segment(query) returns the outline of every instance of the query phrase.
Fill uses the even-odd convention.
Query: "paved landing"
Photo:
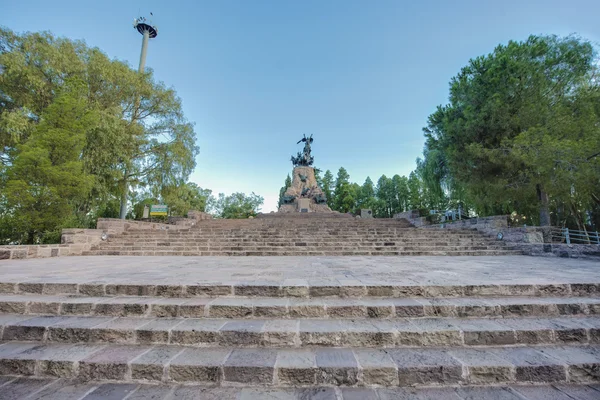
[[[595,283],[600,279],[600,261],[520,256],[468,257],[176,257],[153,257],[96,256],[92,257],[70,257],[0,261],[0,282],[52,282],[71,283],[92,282],[108,284],[147,283],[168,285],[223,284],[233,285],[246,283],[283,285],[296,284],[387,285],[485,285],[580,283]]]

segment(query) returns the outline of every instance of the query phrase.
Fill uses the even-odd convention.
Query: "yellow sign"
[[[168,212],[168,206],[166,205],[151,205],[150,210],[150,216],[167,216]]]

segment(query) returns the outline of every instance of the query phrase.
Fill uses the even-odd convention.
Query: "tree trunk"
[[[124,179],[122,191],[121,195],[120,210],[120,214],[119,218],[122,219],[126,219],[127,209],[128,188],[127,181],[128,180]]]
[[[538,197],[540,204],[540,226],[550,226],[549,200],[548,195],[544,190],[542,185],[538,184],[536,188],[537,190]]]

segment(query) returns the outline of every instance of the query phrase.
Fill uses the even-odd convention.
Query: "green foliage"
[[[346,213],[351,211],[355,211],[355,204],[357,196],[356,187],[350,184],[349,180],[349,176],[344,167],[340,167],[336,179],[332,202],[330,203],[333,209],[343,213]]]
[[[188,182],[188,183],[176,186],[170,186],[163,188],[162,195],[163,203],[169,206],[170,216],[187,216],[188,211],[192,210],[204,212],[206,209],[207,203],[213,191],[201,188],[192,182]]]
[[[586,213],[578,210],[591,210],[598,206],[594,199],[598,192],[600,172],[597,158],[587,159],[591,154],[600,151],[600,86],[597,79],[598,61],[596,51],[590,43],[577,37],[531,36],[527,41],[498,46],[492,54],[471,60],[451,82],[450,103],[440,107],[430,116],[425,130],[426,142],[423,161],[419,161],[417,169],[424,185],[422,190],[433,201],[428,208],[447,203],[462,204],[481,215],[517,212],[542,225],[550,224],[550,211],[554,210],[554,223],[563,224],[566,218],[574,215],[580,227],[589,222]]]
[[[333,204],[333,195],[332,191],[334,186],[334,178],[332,172],[329,170],[327,170],[324,175],[324,176],[320,185],[326,197],[329,204]]]
[[[290,175],[288,174],[284,183],[284,186],[280,189],[278,203],[278,209],[283,203],[283,196],[284,196],[287,189],[292,186],[292,181]]]
[[[242,219],[256,216],[265,199],[261,196],[257,195],[253,192],[249,195],[244,195],[246,194],[238,192],[226,197],[223,193],[219,194],[213,207],[213,214],[220,218],[233,219]]]
[[[111,60],[98,49],[88,47],[82,42],[55,37],[49,33],[28,33],[21,35],[0,27],[0,176],[0,215],[3,221],[11,221],[11,229],[0,229],[0,242],[39,242],[46,232],[54,232],[62,227],[89,226],[99,216],[114,215],[114,201],[119,198],[123,217],[129,203],[131,189],[140,188],[156,196],[166,193],[179,211],[194,201],[190,190],[180,189],[195,166],[195,158],[198,153],[193,125],[184,118],[180,101],[174,90],[154,81],[151,71],[141,74],[119,61]],[[180,194],[183,200],[174,200]]]
[[[8,238],[11,242],[39,243],[46,232],[54,231],[72,219],[74,203],[85,198],[89,193],[93,184],[93,176],[85,172],[83,163],[80,157],[85,141],[85,133],[95,122],[96,115],[90,110],[77,82],[67,82],[64,90],[40,115],[40,122],[35,125],[25,141],[14,148],[18,155],[7,170],[3,193],[5,200],[5,214],[10,216],[12,223],[19,226],[20,234]]]

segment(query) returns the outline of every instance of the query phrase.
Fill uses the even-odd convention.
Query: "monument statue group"
[[[313,165],[314,158],[311,154],[311,145],[314,139],[311,134],[308,138],[305,134],[302,139],[297,142],[297,144],[304,143],[304,147],[302,152],[298,152],[296,156],[291,156],[291,161],[294,167],[293,171],[292,184],[286,191],[283,197],[283,203],[278,210],[283,213],[300,212],[304,213],[311,212],[333,212],[327,205],[327,199],[324,193],[316,181]]]

